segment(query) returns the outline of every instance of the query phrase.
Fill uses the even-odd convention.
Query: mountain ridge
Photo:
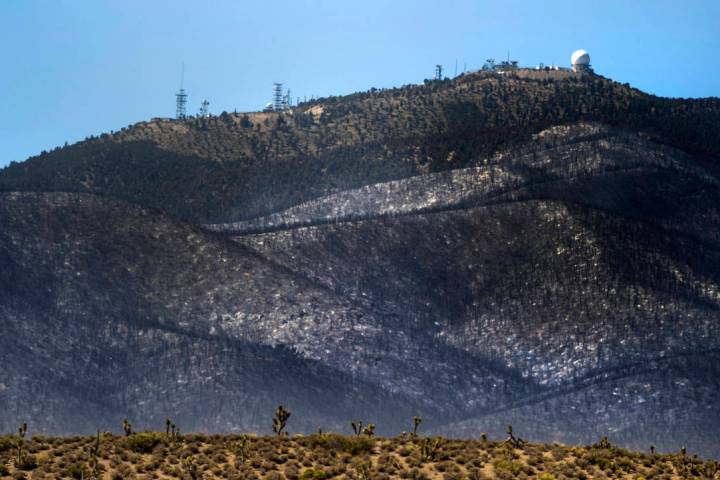
[[[510,76],[482,73],[466,75],[452,80],[324,99],[301,105],[287,113],[222,114],[216,117],[142,122],[128,129],[42,155],[0,171],[0,190],[79,191],[113,196],[160,209],[195,224],[252,218],[336,191],[441,170],[458,168],[531,139],[530,135],[559,124],[571,124],[586,120],[649,132],[654,138],[715,159],[720,152],[720,99],[685,100],[655,97],[599,76],[559,72],[519,71]]]
[[[0,430],[44,410],[49,432],[87,431],[92,421],[106,426],[114,417],[130,414],[148,425],[170,415],[194,430],[266,430],[265,411],[273,403],[289,404],[303,420],[302,429],[337,428],[356,416],[372,417],[385,432],[403,428],[399,419],[421,413],[431,431],[455,435],[502,434],[507,423],[519,426],[532,439],[590,443],[605,434],[637,449],[652,443],[670,451],[686,444],[702,454],[717,457],[719,443],[697,427],[716,432],[720,425],[709,409],[720,397],[718,358],[720,347],[720,179],[716,161],[720,146],[720,107],[714,99],[695,101],[659,99],[597,76],[519,72],[515,76],[469,75],[454,80],[312,102],[285,114],[229,115],[183,122],[160,120],[29,160],[0,171],[0,320],[11,335],[3,338],[0,401],[9,413]],[[62,399],[67,395],[73,406],[94,405],[93,413],[80,429]],[[49,387],[33,383],[33,377],[47,379]]]

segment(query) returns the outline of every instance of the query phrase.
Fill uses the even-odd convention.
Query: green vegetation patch
[[[321,470],[311,469],[306,470],[300,475],[299,480],[323,480],[329,478],[327,473]]]
[[[162,438],[159,434],[152,432],[142,432],[129,436],[126,440],[127,448],[138,453],[151,453],[156,446],[162,442]]]
[[[506,471],[514,475],[518,475],[523,469],[523,464],[518,461],[511,460],[505,459],[500,459],[493,461],[493,467],[497,470],[502,471]]]
[[[357,436],[349,437],[336,434],[324,434],[322,435],[313,435],[309,437],[309,443],[312,448],[320,448],[336,452],[345,452],[353,455],[368,454],[372,453],[375,443],[374,439],[366,436]]]
[[[6,436],[0,436],[0,452],[3,452],[16,448],[17,440],[10,436],[4,435]]]

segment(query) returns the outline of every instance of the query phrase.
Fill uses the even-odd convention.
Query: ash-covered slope
[[[684,443],[707,453],[718,451],[711,435],[696,432],[697,425],[719,427],[711,408],[720,396],[720,380],[716,366],[720,351],[720,243],[717,236],[719,191],[717,179],[691,156],[625,132],[613,132],[597,125],[579,125],[542,132],[535,141],[553,140],[542,152],[497,157],[487,166],[381,184],[328,197],[262,219],[212,228],[240,234],[235,240],[349,298],[366,298],[415,330],[412,336],[432,338],[435,348],[451,347],[507,366],[539,387],[535,393],[512,395],[515,399],[496,408],[486,404],[465,404],[469,416],[477,411],[478,419],[438,429],[446,434],[473,435],[483,430],[498,434],[506,422],[517,422],[530,437],[589,442],[601,431],[637,448],[652,442],[668,450]],[[266,227],[267,233],[251,233]]]
[[[406,179],[379,183],[317,198],[269,215],[239,222],[205,225],[209,230],[238,234],[295,228],[301,226],[456,209],[521,198],[557,198],[591,205],[636,216],[667,216],[679,211],[676,200],[687,191],[694,193],[693,198],[700,197],[705,188],[714,191],[717,184],[713,176],[701,162],[678,149],[659,144],[638,133],[594,123],[581,123],[573,125],[557,126],[534,134],[530,142],[479,160],[467,168],[416,176]],[[686,172],[688,178],[675,177],[674,171]],[[710,208],[710,201],[703,208]]]
[[[478,431],[486,432],[492,437],[502,437],[509,423],[522,438],[571,443],[584,443],[606,436],[627,447],[646,450],[653,444],[661,451],[676,451],[681,447],[715,458],[718,456],[718,423],[717,406],[720,401],[718,386],[720,356],[716,351],[711,353],[685,354],[657,359],[607,372],[602,375],[571,384],[565,389],[557,389],[548,394],[528,398],[523,401],[466,421],[450,424],[434,430],[438,434],[463,437],[475,437]]]
[[[28,418],[53,432],[91,431],[132,416],[137,426],[155,426],[171,415],[188,430],[266,430],[275,402],[294,409],[294,430],[341,429],[351,419],[374,420],[385,434],[407,429],[410,416],[421,413],[428,428],[455,435],[498,434],[506,422],[531,439],[592,442],[605,435],[622,444],[676,449],[684,444],[705,455],[720,456],[719,418],[711,412],[720,395],[720,235],[717,100],[662,100],[595,76],[520,73],[512,78],[482,75],[307,104],[291,114],[228,115],[185,122],[154,121],[29,160],[0,172],[0,190],[24,190],[0,196],[0,295],[1,347],[0,406],[7,410],[2,430]],[[85,193],[29,193],[60,189]]]
[[[13,193],[0,196],[0,317],[2,324],[0,400],[4,413],[0,430],[10,430],[19,419],[30,419],[38,429],[55,432],[92,431],[95,426],[113,427],[121,417],[134,417],[138,426],[158,424],[170,414],[187,430],[267,430],[273,403],[283,402],[295,410],[294,429],[341,428],[348,418],[359,416],[377,420],[381,431],[391,432],[405,427],[403,419],[416,412],[435,412],[435,422],[461,418],[462,404],[454,389],[461,383],[464,391],[483,390],[482,401],[496,405],[510,394],[495,386],[510,384],[513,390],[529,392],[532,386],[495,364],[452,349],[433,350],[398,324],[393,340],[385,337],[394,320],[366,300],[348,299],[237,244],[172,221],[157,212],[89,195]],[[473,372],[473,379],[452,381],[465,372]],[[442,405],[456,405],[440,415]]]

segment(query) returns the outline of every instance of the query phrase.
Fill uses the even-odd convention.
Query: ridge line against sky
[[[154,117],[171,117],[174,113],[174,94],[179,87],[181,63],[185,63],[185,87],[189,95],[188,114],[195,114],[204,98],[210,101],[210,112],[259,110],[270,99],[272,82],[281,81],[292,90],[292,98],[348,94],[356,91],[418,83],[432,76],[435,64],[442,64],[450,77],[457,68],[478,69],[487,58],[504,58],[508,53],[526,67],[542,63],[568,66],[570,53],[579,47],[589,51],[597,73],[657,95],[677,97],[720,96],[720,68],[715,60],[720,46],[720,2],[704,0],[670,1],[554,1],[406,0],[384,1],[278,0],[271,2],[231,0],[198,1],[84,0],[3,0],[0,4],[0,40],[5,47],[5,67],[0,83],[4,115],[0,115],[0,167],[49,149]]]

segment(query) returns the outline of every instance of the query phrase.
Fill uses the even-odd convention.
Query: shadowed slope
[[[92,424],[107,425],[131,414],[140,422],[152,422],[171,414],[191,428],[230,430],[247,429],[265,431],[269,407],[283,401],[298,411],[298,427],[309,431],[320,425],[333,428],[360,413],[377,420],[385,431],[401,427],[400,419],[418,412],[434,411],[435,423],[458,416],[463,405],[454,398],[459,371],[477,373],[462,389],[491,388],[485,401],[495,404],[510,393],[490,387],[500,379],[526,392],[525,382],[484,360],[450,349],[436,350],[398,327],[396,337],[405,339],[404,351],[396,351],[383,339],[390,319],[368,302],[343,298],[325,287],[263,259],[242,246],[172,221],[157,212],[88,195],[12,193],[2,195],[0,203],[0,262],[0,310],[3,323],[2,377],[3,430],[29,416],[46,431],[88,431]],[[419,358],[425,358],[429,369],[410,371]],[[456,405],[442,414],[439,405]]]

